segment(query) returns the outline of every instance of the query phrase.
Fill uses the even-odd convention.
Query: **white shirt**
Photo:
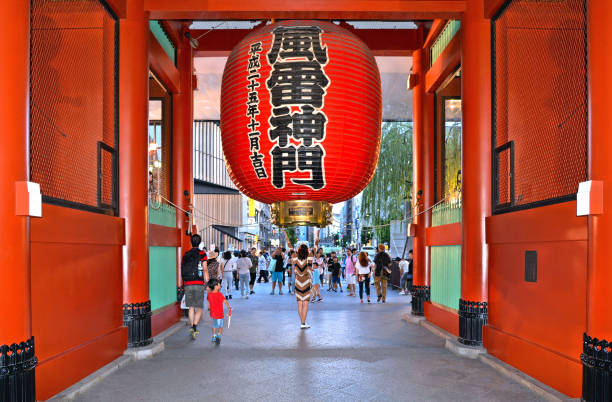
[[[238,258],[234,256],[232,256],[232,257],[228,262],[226,268],[224,268],[224,271],[231,270],[231,271],[235,271],[237,270],[237,266]]]
[[[370,262],[367,266],[362,266],[360,262],[356,262],[355,266],[359,275],[365,275],[370,274],[373,263]]]
[[[252,267],[252,263],[251,261],[248,257],[245,257],[238,259],[237,263],[236,263],[239,274],[247,274],[251,271],[248,270]]]
[[[401,260],[399,263],[399,267],[402,273],[407,273],[408,271],[409,265],[408,261],[404,260]]]
[[[268,262],[264,255],[259,256],[258,265],[259,270],[267,270]]]

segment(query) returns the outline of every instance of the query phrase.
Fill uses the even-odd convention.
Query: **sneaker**
[[[304,329],[306,329],[310,328],[310,325],[309,325],[305,323],[304,325]]]
[[[323,300],[320,296],[317,301],[320,302],[324,301]]]
[[[383,305],[385,302],[386,304],[386,300],[382,300]]]
[[[342,294],[343,291],[341,287],[340,291]]]
[[[274,292],[271,292],[270,295],[274,295]]]
[[[368,297],[367,302],[367,303],[371,303],[370,299]]]
[[[250,296],[251,295],[255,294],[255,292],[251,290],[250,292]]]
[[[300,329],[306,329],[307,328],[305,324],[301,324]]]
[[[229,295],[229,299],[232,299],[232,295]]]
[[[382,296],[378,296],[377,299],[377,303],[380,303]]]
[[[220,344],[221,340],[221,336],[217,336],[216,339],[216,343],[219,344]]]
[[[364,303],[365,302],[361,299],[360,301],[362,305]]]
[[[227,300],[229,300],[229,296],[226,295],[225,298]]]

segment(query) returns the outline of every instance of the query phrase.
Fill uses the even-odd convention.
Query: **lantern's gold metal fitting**
[[[323,228],[331,224],[332,212],[332,204],[324,201],[295,200],[297,201],[284,201],[276,202],[271,205],[271,215],[272,223],[280,227],[299,226],[315,226]]]

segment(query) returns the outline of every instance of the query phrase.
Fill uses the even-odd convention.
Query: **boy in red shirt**
[[[211,279],[208,283],[209,293],[208,291],[207,299],[209,304],[210,314],[213,321],[212,340],[214,342],[220,343],[223,330],[224,314],[223,304],[226,303],[228,310],[228,314],[231,318],[232,311],[228,301],[220,291],[220,282],[216,279]]]

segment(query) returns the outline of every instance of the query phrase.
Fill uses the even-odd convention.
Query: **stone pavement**
[[[499,374],[478,360],[461,358],[444,349],[444,341],[421,326],[405,323],[400,317],[409,310],[409,296],[400,296],[390,289],[387,304],[359,304],[358,298],[347,297],[345,293],[323,292],[324,302],[311,304],[308,319],[311,329],[300,330],[294,295],[270,296],[270,284],[256,284],[256,294],[244,301],[236,291],[232,301],[233,315],[230,329],[226,329],[220,346],[210,342],[210,317],[199,325],[200,335],[196,341],[190,341],[187,326],[166,339],[165,350],[151,359],[131,362],[77,398],[83,401],[204,401],[209,400],[234,401],[448,401],[532,401],[541,399],[531,391]]]

